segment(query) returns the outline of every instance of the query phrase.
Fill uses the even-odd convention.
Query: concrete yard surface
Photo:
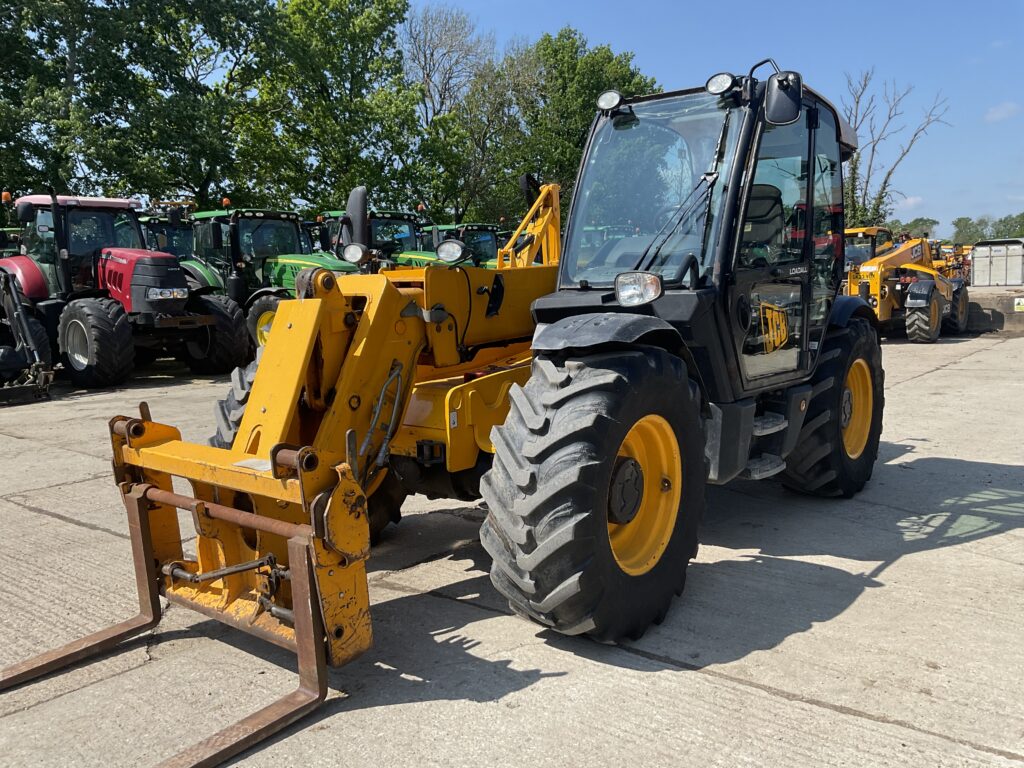
[[[852,500],[820,500],[790,494],[772,480],[710,489],[699,555],[666,620],[638,641],[613,647],[556,635],[511,614],[488,581],[489,561],[477,538],[483,506],[413,498],[405,504],[405,518],[373,553],[369,564],[375,646],[356,662],[331,672],[329,699],[319,711],[234,762],[246,766],[508,766],[701,765],[968,766],[1024,764],[1024,339],[993,334],[915,345],[898,340],[885,341],[886,405],[880,456],[870,485]],[[54,400],[0,410],[0,665],[13,663],[133,615],[137,604],[124,511],[111,476],[107,420],[148,400],[155,419],[178,425],[187,439],[200,440],[212,431],[213,402],[226,391],[227,378],[197,379],[163,361],[126,389],[85,393],[57,386]],[[157,629],[94,662],[0,694],[0,757],[9,766],[150,766],[294,688],[295,659],[283,651],[175,605]]]

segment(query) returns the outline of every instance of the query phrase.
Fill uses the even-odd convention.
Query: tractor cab
[[[159,202],[149,210],[141,214],[139,219],[145,237],[146,247],[151,250],[169,253],[181,259],[192,257],[194,246],[193,228],[189,215],[194,206],[191,202]]]
[[[20,252],[20,243],[21,229],[16,227],[5,227],[0,229],[0,257],[13,254]]]
[[[437,261],[436,254],[421,245],[421,229],[423,222],[420,216],[412,212],[374,209],[370,208],[368,212],[368,241],[366,245],[369,254],[374,254],[373,262],[380,265],[391,264],[399,266],[421,267]],[[341,257],[346,247],[352,244],[346,223],[350,220],[344,209],[323,212],[322,217],[326,225],[323,246]]]
[[[260,290],[281,290],[283,296],[294,291],[295,276],[306,267],[321,267],[341,272],[352,271],[352,266],[311,249],[301,227],[302,221],[297,213],[289,211],[243,208],[215,211],[202,211],[193,215],[194,245],[194,259],[184,265],[197,282],[224,288],[231,297],[245,307]]]
[[[847,228],[844,235],[845,247],[845,256],[844,271],[849,272],[851,267],[855,267],[891,251],[896,245],[895,239],[889,229],[881,227]]]

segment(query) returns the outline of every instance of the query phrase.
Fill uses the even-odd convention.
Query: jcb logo
[[[763,303],[760,306],[760,315],[765,355],[769,354],[785,346],[788,341],[788,319],[786,310],[779,306]]]

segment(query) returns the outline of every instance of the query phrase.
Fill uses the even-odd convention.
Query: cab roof
[[[286,219],[300,221],[298,213],[294,211],[248,208],[231,208],[227,209],[200,211],[192,214],[191,219],[200,220],[223,218],[229,218],[236,213],[242,217]]]
[[[77,206],[94,208],[141,209],[142,205],[138,200],[122,198],[96,197],[90,197],[58,195],[57,200],[59,206]],[[15,205],[22,203],[27,203],[34,206],[49,207],[52,202],[50,195],[38,194],[22,196],[15,201]]]

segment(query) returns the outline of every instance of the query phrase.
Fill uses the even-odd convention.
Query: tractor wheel
[[[849,498],[862,489],[871,476],[878,451],[884,404],[884,371],[882,367],[881,348],[875,331],[865,318],[854,317],[846,328],[830,328],[821,349],[819,361],[812,380],[812,394],[797,445],[787,459],[787,468],[782,476],[783,484],[792,490],[825,497],[841,496]]]
[[[236,368],[231,374],[231,386],[226,397],[218,401],[215,408],[216,433],[207,439],[207,443],[214,447],[227,449],[231,448],[242,420],[263,351],[261,346],[256,353],[256,358],[245,367]],[[397,476],[390,471],[368,500],[368,516],[371,544],[377,544],[385,528],[391,523],[397,523],[401,517],[401,506],[407,495]]]
[[[379,543],[385,530],[389,525],[399,523],[401,519],[401,508],[408,494],[395,472],[389,470],[384,479],[368,499],[368,519],[370,531],[370,542],[372,546]]]
[[[968,326],[969,314],[969,299],[967,287],[965,286],[955,293],[953,299],[953,305],[950,315],[943,320],[942,324],[942,328],[945,332],[958,335],[966,332]]]
[[[238,304],[226,296],[214,294],[203,294],[192,298],[189,310],[201,315],[212,315],[215,324],[200,329],[184,344],[184,360],[193,371],[200,374],[215,374],[228,373],[237,367],[245,365],[250,347],[244,316]]]
[[[603,642],[639,637],[652,622],[661,623],[674,595],[682,594],[688,561],[696,555],[707,474],[698,390],[682,361],[658,348],[561,358],[536,357],[526,387],[512,387],[506,424],[491,431],[495,452],[492,468],[481,481],[481,492],[490,510],[481,530],[481,542],[493,558],[490,579],[514,611],[565,634],[587,634]]]
[[[906,313],[906,331],[908,340],[915,343],[934,343],[939,337],[941,326],[941,307],[939,295],[935,290],[931,295],[927,306],[908,309]]]
[[[262,346],[266,343],[278,306],[282,300],[281,296],[271,295],[260,296],[250,307],[247,316],[248,333],[257,346]]]
[[[79,387],[104,387],[121,383],[129,377],[134,366],[134,347],[130,321],[121,304],[111,299],[101,298],[85,298],[72,301],[64,309],[59,318],[58,342],[62,363],[72,382]]]

